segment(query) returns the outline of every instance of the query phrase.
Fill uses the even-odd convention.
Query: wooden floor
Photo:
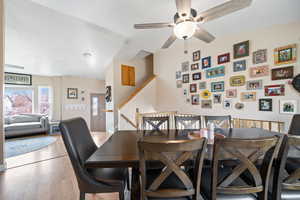
[[[61,136],[56,136],[58,141],[40,150],[22,155],[10,158],[6,160],[8,169],[4,173],[0,173],[0,200],[75,200],[79,199],[79,193],[75,176],[71,166],[71,164],[64,147]],[[105,199],[110,200],[114,200],[118,199],[118,193],[107,194],[87,195],[86,200],[101,200]],[[103,144],[109,136],[108,134],[100,132],[102,133],[93,133],[93,137],[97,145]]]

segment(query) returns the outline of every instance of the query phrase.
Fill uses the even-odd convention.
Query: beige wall
[[[286,129],[289,125],[291,115],[279,114],[279,100],[286,99],[293,99],[298,100],[298,112],[300,111],[299,102],[300,98],[300,94],[294,90],[287,80],[277,81],[271,81],[270,76],[261,78],[249,78],[249,68],[255,66],[252,63],[252,52],[261,49],[267,48],[268,59],[266,64],[270,66],[271,69],[274,68],[273,50],[278,47],[296,43],[298,46],[297,54],[298,59],[297,63],[293,63],[295,75],[300,73],[300,22],[290,24],[274,26],[260,30],[254,30],[250,32],[242,32],[238,34],[225,37],[219,37],[209,45],[195,39],[189,40],[189,53],[186,57],[183,52],[182,42],[176,42],[170,49],[157,51],[154,56],[155,70],[157,76],[157,110],[178,110],[187,113],[197,113],[203,115],[221,115],[230,114],[236,117],[253,119],[282,121],[286,122]],[[225,111],[222,104],[213,104],[213,109],[201,109],[201,105],[191,105],[191,103],[186,103],[186,99],[183,94],[183,89],[186,88],[189,90],[189,84],[183,84],[183,88],[176,88],[175,72],[181,69],[181,63],[187,60],[192,64],[192,51],[201,50],[201,57],[212,56],[212,67],[219,66],[217,63],[217,56],[224,53],[230,52],[231,56],[231,63],[224,63],[226,71],[225,77],[215,78],[206,80],[205,75],[202,69],[197,71],[202,72],[202,81],[207,81],[207,89],[210,89],[210,83],[216,81],[225,81],[225,89],[238,89],[238,98],[232,99],[233,103],[240,102],[240,92],[247,91],[246,86],[234,87],[229,87],[229,78],[234,75],[245,75],[247,80],[263,79],[263,85],[278,84],[285,84],[286,90],[286,96],[272,97],[273,101],[273,112],[266,112],[258,111],[258,100],[255,102],[244,102],[245,106],[244,110],[238,110],[234,108]],[[247,71],[241,72],[233,72],[232,68],[233,62],[232,48],[233,50],[233,44],[250,39],[250,56],[241,59],[246,59],[247,65]],[[263,90],[257,90],[257,99],[261,98],[265,98]],[[222,97],[224,100],[225,92],[222,92]],[[289,64],[281,66],[291,66]],[[197,83],[201,81],[191,81]],[[198,94],[200,93],[198,89]]]
[[[1,97],[0,106],[0,170],[1,168],[1,164],[3,167],[4,161],[4,139],[3,120],[3,100],[2,102],[3,96],[3,84],[4,58],[4,1],[2,0],[0,0],[0,99]]]

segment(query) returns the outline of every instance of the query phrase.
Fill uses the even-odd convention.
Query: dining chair
[[[207,126],[209,122],[213,122],[215,124],[216,128],[233,128],[232,123],[231,116],[229,115],[225,116],[204,116],[205,121],[205,125]]]
[[[204,168],[202,176],[202,183],[201,183],[203,195],[206,199],[217,200],[215,199],[228,200],[267,200],[268,196],[268,185],[273,161],[276,153],[275,149],[278,144],[279,137],[275,136],[273,137],[254,139],[237,139],[231,138],[217,139],[214,144],[212,168]],[[234,160],[235,165],[228,167],[221,164],[225,160]],[[262,162],[261,167],[257,167],[257,162]]]
[[[169,116],[164,116],[162,117],[143,117],[143,124],[142,126],[143,130],[159,131],[164,130],[169,130]]]
[[[192,140],[162,141],[156,142],[138,141],[139,155],[139,166],[141,177],[141,192],[142,200],[149,199],[147,200],[156,199],[173,200],[178,198],[178,200],[192,199],[197,200],[202,199],[200,192],[200,183],[204,156],[205,156],[207,141],[204,137],[200,139]],[[151,161],[149,160],[161,162],[165,166],[163,169],[155,171],[148,169],[147,161]],[[194,164],[193,173],[195,175],[191,176],[184,168],[184,163],[191,160]]]
[[[121,168],[94,168],[88,169],[84,167],[84,163],[89,157],[89,156],[97,150],[97,146],[93,140],[86,123],[83,118],[75,118],[68,120],[62,121],[59,126],[62,132],[62,137],[72,165],[74,171],[76,176],[80,192],[79,200],[85,200],[85,193],[103,193],[118,192],[121,200],[125,199],[124,198],[124,191],[128,177],[128,170]]]
[[[288,134],[295,135],[300,135],[300,114],[295,114],[293,117],[290,125]]]
[[[200,130],[201,128],[201,116],[197,115],[182,115],[184,116],[179,115],[175,115],[175,129],[178,130]]]
[[[278,160],[277,164],[274,169],[272,199],[277,200],[300,200],[300,136],[290,135],[286,135],[283,140],[281,147],[278,154]]]

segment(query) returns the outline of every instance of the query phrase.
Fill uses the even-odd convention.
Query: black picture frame
[[[299,74],[295,76],[292,81],[292,85],[294,89],[300,93],[300,74]]]
[[[272,111],[273,109],[273,100],[270,98],[265,98],[263,99],[259,99],[259,111]],[[265,104],[268,104],[268,107],[266,107],[267,105]]]
[[[112,101],[112,95],[110,94],[112,94],[111,90],[111,86],[106,86],[106,88],[105,99],[107,103]]]
[[[70,99],[78,99],[78,89],[76,88],[67,88],[67,98]]]
[[[28,74],[19,73],[5,72],[4,77],[4,83],[8,85],[15,85],[28,86],[32,86],[32,75]],[[7,80],[7,76],[9,75],[16,76],[21,76],[29,78],[29,82],[27,83],[23,82],[25,83],[12,82],[9,82],[9,80]]]
[[[202,58],[202,69],[210,68],[211,66],[211,56],[207,56],[209,57]]]
[[[249,56],[249,40],[241,42],[240,43],[234,44],[233,48],[234,56],[233,55],[234,59],[235,59],[244,57]]]
[[[183,74],[182,77],[182,83],[189,83],[189,74]]]
[[[193,52],[193,59],[194,63],[195,61],[199,61],[201,58],[201,54],[200,50]]]
[[[192,76],[192,80],[201,80],[201,72],[196,72],[198,73],[193,73]]]

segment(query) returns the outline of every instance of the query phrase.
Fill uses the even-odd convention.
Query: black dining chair
[[[93,140],[86,123],[83,118],[75,118],[68,120],[62,121],[59,126],[62,132],[62,137],[76,176],[80,192],[80,200],[85,200],[85,193],[103,193],[118,192],[121,200],[125,199],[124,198],[124,192],[126,184],[128,177],[128,170],[120,168],[94,168],[88,169],[84,167],[85,162],[89,157],[93,153],[97,150],[97,147]]]
[[[206,150],[207,141],[204,137],[200,139],[191,140],[163,141],[165,140],[154,142],[140,141],[138,142],[139,154],[139,168],[141,176],[141,192],[142,200],[163,200],[191,200],[189,199],[197,200],[202,199],[200,192],[200,184],[203,162]],[[155,161],[159,162],[165,166],[164,168],[157,170],[148,170],[148,161]],[[194,164],[193,177],[184,169],[184,163],[191,160]]]
[[[275,150],[278,144],[279,137],[275,136],[273,137],[254,139],[236,139],[230,138],[218,139],[215,141],[213,155],[212,169],[206,168],[203,170],[201,187],[202,187],[203,196],[207,199],[216,200],[216,199],[227,200],[268,200],[268,187],[272,165],[276,152]],[[231,160],[236,164],[229,167],[223,164],[223,160]],[[261,167],[257,168],[257,162],[262,162]]]
[[[175,115],[175,129],[178,130],[200,130],[201,128],[201,116],[197,115]]]
[[[157,131],[165,130],[169,130],[169,116],[165,116],[161,117],[143,117],[142,129],[144,130]]]
[[[209,122],[213,122],[215,124],[216,128],[233,128],[231,116],[229,115],[225,115],[227,116],[204,116],[205,121],[205,125],[207,126]]]
[[[293,117],[290,125],[288,134],[295,135],[300,135],[300,114],[295,114]]]
[[[283,140],[281,147],[278,154],[277,164],[274,169],[273,185],[272,198],[274,200],[300,200],[300,136],[290,135],[286,135]]]

